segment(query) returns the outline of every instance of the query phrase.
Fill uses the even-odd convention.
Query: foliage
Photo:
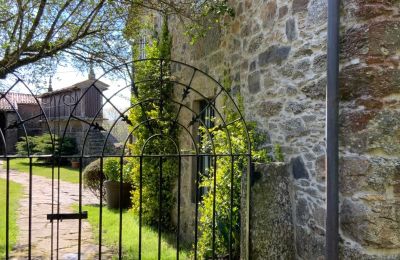
[[[75,139],[70,137],[65,136],[62,141],[62,144],[60,141],[60,137],[56,135],[52,136],[49,134],[42,134],[44,135],[35,136],[23,137],[21,141],[17,142],[16,147],[17,153],[20,155],[34,155],[72,155],[77,152]],[[41,158],[40,160],[46,163],[51,163],[53,159],[47,159]],[[65,160],[62,161],[65,162]]]
[[[211,258],[212,256],[214,201],[216,210],[215,215],[215,254],[218,256],[225,256],[229,254],[230,223],[232,223],[231,243],[232,243],[233,254],[232,259],[238,258],[240,253],[240,211],[241,185],[242,173],[246,170],[249,158],[246,156],[235,156],[234,159],[228,155],[223,157],[218,157],[214,162],[217,167],[211,166],[207,175],[202,176],[200,186],[208,189],[207,193],[203,197],[199,208],[200,214],[200,237],[198,242],[199,254],[200,258]],[[235,122],[224,128],[218,127],[222,123],[220,119],[214,118],[215,127],[208,130],[212,132],[214,145],[215,153],[220,154],[248,154],[249,142],[253,145],[252,150],[252,157],[253,161],[267,162],[270,161],[265,149],[257,150],[258,146],[264,144],[266,140],[264,135],[257,134],[254,123],[251,123],[246,126],[243,122],[234,120],[240,117],[239,113],[235,108],[226,96],[222,106],[225,122]],[[205,134],[205,129],[201,127],[204,142],[201,149],[206,150],[210,144],[210,140]],[[236,100],[239,106],[239,109],[243,109],[243,102],[241,97],[238,93]],[[230,87],[229,81],[224,83],[224,85]],[[247,139],[247,129],[249,134],[249,139]],[[214,187],[214,178],[216,178],[216,184]],[[228,138],[227,130],[231,134]]]
[[[58,65],[72,64],[81,71],[85,71],[90,63],[106,71],[118,64],[129,61],[132,56],[131,45],[144,30],[151,29],[154,24],[154,14],[158,13],[177,17],[186,29],[186,33],[193,41],[204,35],[213,25],[221,23],[222,19],[225,15],[233,16],[233,9],[229,7],[226,0],[198,1],[153,0],[111,1],[104,0],[96,1],[67,0],[39,1],[29,0],[23,1],[0,0],[0,79],[6,77],[8,73],[18,71],[25,81],[39,86],[44,84],[44,78],[55,73]]]
[[[186,27],[185,34],[191,39],[189,43],[193,44],[200,38],[205,36],[206,32],[214,26],[222,23],[222,18],[226,15],[233,17],[234,15],[234,11],[229,5],[227,0],[214,0],[212,1],[202,1],[201,3],[193,4],[191,10],[195,15],[191,18],[189,23],[184,23],[185,29]],[[185,21],[182,18],[181,21]]]
[[[84,184],[95,196],[100,197],[100,184],[102,180],[105,181],[107,180],[120,182],[121,173],[121,162],[120,158],[109,157],[111,158],[105,158],[103,162],[103,174],[101,168],[101,163],[100,159],[95,160],[85,167],[83,174],[83,178]],[[131,179],[130,175],[132,170],[131,165],[127,160],[123,160],[123,183],[130,183]],[[105,195],[105,187],[103,186],[102,194]]]
[[[55,167],[53,172],[52,165],[45,165],[42,163],[38,163],[36,159],[32,159],[32,174],[37,176],[41,176],[49,179],[53,179],[53,175],[54,173],[54,178],[58,178],[62,181],[73,183],[79,183],[79,172],[77,169],[73,169],[69,167],[62,166],[58,167]],[[30,169],[30,164],[28,158],[19,158],[10,160],[10,169],[15,170],[22,173],[29,173]],[[3,164],[3,168],[7,165]]]
[[[123,259],[138,259],[138,247],[139,242],[138,238],[139,228],[139,218],[132,212],[128,211],[124,211],[122,216],[124,228],[122,230],[122,247]],[[118,249],[119,239],[119,211],[111,210],[103,207],[103,222],[102,226],[103,230],[102,237],[104,245],[111,249]],[[142,228],[142,259],[158,259],[158,252],[155,245],[158,245],[158,232],[149,226],[143,225]],[[161,239],[162,259],[176,259],[176,249],[168,242],[174,240],[174,236],[171,234],[162,233]],[[98,230],[99,224],[99,206],[86,206],[82,207],[84,211],[88,211],[88,220],[93,230],[93,236],[97,239],[99,234]],[[182,250],[180,252],[180,259],[188,259],[186,252]],[[111,259],[118,259],[117,252],[114,252],[116,256]],[[77,205],[73,208],[78,209]]]
[[[140,104],[133,107],[129,112],[129,120],[132,125],[136,127],[134,133],[135,141],[130,147],[131,153],[135,155],[146,154],[173,154],[177,153],[174,142],[177,142],[179,133],[178,129],[173,123],[176,111],[171,98],[173,85],[168,80],[170,73],[170,65],[168,61],[148,60],[142,62],[140,67],[135,68],[135,82],[144,82],[140,84],[136,84],[136,91],[131,104]],[[164,229],[174,229],[171,225],[171,214],[170,210],[164,210],[173,208],[175,199],[172,192],[177,176],[178,168],[177,159],[165,159],[151,158],[145,157],[141,165],[138,158],[131,159],[132,169],[132,177],[134,189],[132,196],[133,211],[138,214],[140,210],[140,205],[139,201],[142,201],[142,216],[144,223],[152,225],[157,225],[159,216],[161,213],[161,224]],[[147,46],[146,51],[147,58],[170,58],[171,40],[168,28],[167,18],[165,17],[159,41],[153,40],[151,45]],[[160,191],[162,194],[162,204],[163,210],[159,211],[159,199]],[[160,164],[162,164],[162,181],[160,184]],[[140,186],[142,189],[142,200],[140,200]]]
[[[111,158],[107,158],[104,160],[104,164],[103,168],[106,181],[107,180],[120,182],[121,174],[121,165],[123,165],[122,174],[122,179],[124,183],[130,183],[131,181],[130,175],[132,170],[132,167],[130,163],[126,160],[122,160],[119,158],[113,157]]]
[[[17,219],[17,210],[19,205],[18,201],[23,194],[23,188],[20,184],[10,181],[9,203],[10,209],[9,222],[10,220],[9,227],[9,248],[10,252],[17,241],[18,229],[16,221]],[[0,256],[3,257],[5,256],[6,246],[6,223],[5,216],[6,216],[3,212],[5,212],[6,204],[6,197],[7,197],[5,193],[6,189],[6,180],[0,178],[0,209],[2,209],[2,213],[0,216]]]
[[[105,177],[101,170],[100,159],[97,159],[86,166],[83,172],[83,180],[85,187],[89,189],[96,197],[100,197],[100,186],[101,180],[105,180]],[[105,189],[103,187],[102,194],[104,198],[105,193]]]
[[[226,0],[198,1],[154,0],[128,0],[109,1],[105,0],[93,1],[71,0],[36,1],[32,0],[20,1],[2,0],[0,6],[0,79],[6,77],[8,73],[18,71],[25,81],[40,86],[45,84],[44,79],[55,73],[58,65],[72,64],[81,71],[85,71],[90,63],[106,71],[118,64],[128,61],[132,58],[131,45],[144,30],[151,29],[154,25],[154,14],[158,13],[177,17],[186,29],[186,34],[194,41],[205,34],[213,25],[221,23],[222,19],[225,15],[233,16],[233,9],[229,7]]]
[[[185,33],[189,38],[192,44],[205,35],[206,32],[214,26],[221,24],[224,16],[234,16],[234,11],[229,5],[227,0],[198,1],[152,0],[133,0],[129,13],[129,18],[124,31],[125,37],[134,40],[144,32],[148,32],[153,30],[152,26],[154,26],[154,16],[161,13],[163,16],[174,17],[178,20],[183,27]]]
[[[126,15],[126,8],[129,3],[125,1],[86,1],[72,0],[60,1],[56,0],[50,1],[7,1],[0,1],[0,78],[4,78],[8,73],[33,64],[41,66],[40,70],[35,65],[31,75],[35,76],[43,71],[48,72],[54,64],[68,57],[72,57],[76,60],[91,60],[115,63],[116,59],[111,58],[116,54],[119,59],[125,52],[126,46],[119,44],[123,40],[121,32]],[[53,62],[49,62],[50,57]]]
[[[281,146],[279,144],[275,144],[274,146],[274,150],[275,160],[278,162],[284,162],[284,157]]]

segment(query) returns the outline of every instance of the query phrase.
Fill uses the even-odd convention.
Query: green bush
[[[101,171],[101,165],[100,159],[95,160],[85,167],[83,174],[83,180],[84,184],[95,196],[100,197],[100,184],[102,179],[104,181],[109,180],[116,181],[120,181],[120,158],[106,158],[103,162],[103,174]],[[131,176],[130,176],[132,169],[131,164],[126,160],[124,160],[123,177],[123,183],[131,183]],[[103,185],[103,198],[105,194],[105,189]]]
[[[219,257],[225,257],[229,255],[230,246],[229,242],[232,242],[232,251],[231,259],[237,259],[240,255],[240,233],[241,221],[240,217],[241,193],[241,187],[242,173],[247,169],[249,157],[245,156],[235,156],[232,164],[232,157],[226,156],[221,156],[216,159],[217,169],[212,167],[208,170],[209,174],[201,177],[200,187],[207,188],[207,193],[203,195],[199,208],[199,227],[200,233],[198,244],[199,258],[204,259],[209,259],[213,258],[212,252],[213,230],[213,219],[215,214],[215,254]],[[256,148],[266,143],[265,135],[256,134],[256,127],[255,123],[248,123],[246,127],[241,121],[234,121],[241,116],[231,102],[225,97],[224,104],[222,105],[224,117],[226,122],[235,122],[230,124],[224,129],[217,126],[221,124],[220,119],[213,119],[216,126],[208,130],[213,133],[213,145],[217,154],[246,154],[248,151],[248,145],[246,132],[248,129],[251,145],[252,143],[252,161],[267,162],[271,160],[268,156],[265,149],[259,150]],[[204,153],[211,144],[203,126],[200,129],[204,141],[201,148]],[[242,97],[238,93],[236,98],[240,109],[243,109]],[[216,178],[216,188],[214,191],[214,178]],[[230,223],[232,223],[232,232],[230,235]],[[215,199],[215,204],[216,212],[213,211],[214,203]],[[229,82],[223,85],[230,87]],[[228,150],[231,144],[232,151]],[[228,136],[226,130],[231,134]]]
[[[100,164],[100,159],[97,159],[86,166],[83,172],[83,178],[84,186],[90,190],[95,196],[100,197],[100,186],[101,180],[105,180],[104,172],[102,175]],[[104,186],[102,192],[103,198],[105,194],[105,191]]]
[[[53,136],[53,141],[50,134],[45,134],[37,136],[30,136],[26,139],[24,136],[21,141],[17,142],[16,147],[17,153],[20,155],[28,155],[28,150],[30,155],[73,155],[77,152],[75,139],[67,136],[62,139],[62,146],[60,142],[60,137],[56,135]],[[52,159],[42,158],[39,160],[46,163],[50,163]],[[61,161],[66,162],[66,159]]]
[[[121,158],[111,157],[110,158],[106,158],[104,161],[103,169],[106,181],[107,180],[120,182],[121,172],[120,173],[121,167]],[[122,174],[123,182],[126,183],[130,183],[131,181],[131,163],[126,160],[123,160],[123,170]]]

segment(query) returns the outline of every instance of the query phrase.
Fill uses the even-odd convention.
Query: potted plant
[[[75,158],[72,158],[71,161],[71,168],[76,169],[78,169],[80,167],[80,163],[79,159]]]
[[[104,183],[105,191],[106,195],[107,207],[111,209],[117,209],[121,207],[124,208],[128,208],[131,204],[131,200],[130,196],[132,188],[130,181],[129,175],[129,171],[130,167],[125,167],[122,174],[122,187],[121,185],[121,174],[120,170],[121,164],[121,160],[118,158],[107,158],[104,162],[104,167],[103,169],[106,180]],[[121,191],[121,186],[122,188],[122,196],[120,199]],[[126,164],[125,160],[123,163]]]

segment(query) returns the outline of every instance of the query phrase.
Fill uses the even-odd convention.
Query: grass
[[[69,167],[62,166],[60,169],[60,180],[73,183],[79,183],[79,172],[77,169],[73,169]],[[36,159],[33,159],[33,164],[32,171],[33,175],[41,176],[52,180],[52,169],[51,165],[45,165],[37,162]],[[29,158],[19,158],[10,160],[10,169],[25,173],[29,173]],[[58,172],[57,167],[54,170],[54,178],[57,179]],[[5,169],[6,165],[4,161],[3,166]]]
[[[16,213],[18,206],[18,201],[22,194],[22,185],[14,182],[10,181],[10,201],[9,206],[10,204],[9,225],[9,248],[11,249],[16,242],[18,231],[16,223]],[[5,257],[6,245],[6,195],[5,196],[6,190],[6,180],[0,178],[0,239],[0,259],[4,259],[2,258]]]
[[[139,228],[138,217],[129,211],[123,211],[123,228],[122,237],[123,259],[138,259],[138,240]],[[110,248],[115,249],[115,252],[118,252],[119,231],[119,211],[113,211],[103,207],[103,232],[102,236],[103,242],[102,244]],[[150,227],[144,226],[142,228],[142,260],[158,259],[158,232]],[[161,259],[176,259],[176,248],[167,242],[170,241],[174,241],[172,235],[163,235],[161,245]],[[99,214],[99,206],[84,206],[83,210],[88,211],[88,219],[94,233],[94,237],[98,238]],[[180,259],[188,259],[187,253],[183,249],[180,253]]]

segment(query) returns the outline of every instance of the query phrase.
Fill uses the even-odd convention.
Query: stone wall
[[[250,214],[251,223],[250,224],[250,259],[294,259],[295,254],[294,245],[294,234],[292,208],[292,183],[290,173],[287,168],[288,164],[278,163],[270,164],[256,164],[252,179],[251,191]],[[242,196],[242,215],[246,214],[245,205],[246,189],[243,189]],[[242,243],[242,253],[246,246],[246,243]],[[241,234],[244,235],[245,229]],[[245,185],[245,179],[242,184]]]
[[[280,143],[287,162],[292,162],[294,181],[292,186],[296,209],[294,215],[295,229],[297,256],[304,259],[312,259],[323,255],[324,236],[324,180],[315,172],[315,159],[324,155],[325,75],[326,59],[326,3],[321,0],[314,0],[309,5],[308,1],[267,1],[257,0],[253,1],[232,1],[236,14],[235,18],[225,20],[226,25],[210,31],[206,37],[191,47],[182,35],[180,26],[170,26],[176,29],[173,40],[173,58],[193,65],[202,69],[221,82],[226,72],[232,81],[232,93],[240,92],[244,99],[246,120],[255,121],[260,132],[265,133],[270,141],[266,146]]]
[[[25,121],[24,126],[29,136],[34,135],[40,135],[42,132],[40,120],[42,120],[40,118],[30,119],[40,114],[41,113],[40,106],[36,104],[18,104],[18,113],[22,120],[30,120],[26,122]],[[19,137],[21,137],[25,135],[24,129],[20,129],[19,132]]]
[[[341,176],[340,180],[341,202],[341,234],[345,246],[343,251],[345,256],[362,259],[400,259],[400,251],[400,122],[400,72],[399,68],[400,56],[400,0],[350,0],[344,2],[343,7],[342,25],[340,90],[341,98],[341,136]]]
[[[293,177],[294,225],[296,259],[318,259],[324,256],[325,222],[325,171],[324,167],[325,149],[325,117],[327,6],[327,0],[233,0],[229,3],[235,8],[235,18],[226,18],[222,27],[213,29],[193,47],[183,35],[180,23],[172,20],[173,38],[173,59],[185,62],[200,68],[222,82],[226,73],[232,82],[232,94],[240,92],[244,98],[245,116],[248,121],[255,121],[260,132],[266,134],[269,140],[268,146],[278,143],[282,146],[286,161],[291,164]],[[353,259],[378,259],[399,257],[400,251],[399,235],[400,215],[400,176],[399,91],[400,82],[399,61],[400,31],[399,0],[349,0],[343,2],[342,12],[341,67],[341,108],[340,112],[341,134],[341,237],[343,257]]]

